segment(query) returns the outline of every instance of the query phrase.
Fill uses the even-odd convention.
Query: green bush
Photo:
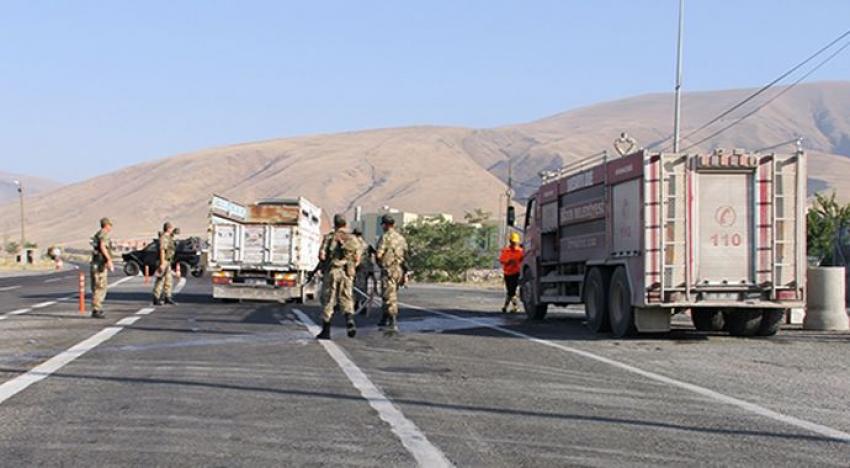
[[[834,261],[833,256],[834,248],[839,230],[841,226],[850,224],[850,205],[842,205],[836,201],[836,195],[834,191],[829,196],[819,193],[815,194],[815,200],[807,214],[807,256],[817,258],[818,264],[827,265],[832,265]]]
[[[406,237],[409,245],[408,265],[418,280],[435,281],[460,281],[468,270],[476,268],[487,268],[493,265],[493,253],[488,249],[482,249],[482,233],[487,228],[479,228],[473,225],[452,223],[441,217],[436,220],[422,220],[404,227],[403,233]]]

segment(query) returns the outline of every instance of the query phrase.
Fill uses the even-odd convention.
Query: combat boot
[[[347,333],[348,337],[352,338],[356,336],[357,331],[355,322],[353,314],[346,314],[346,325]]]
[[[158,297],[154,297],[152,303],[155,306],[160,306],[163,304],[161,299]]]
[[[177,303],[170,297],[166,297],[163,302],[164,304],[171,305],[175,305],[176,307]]]
[[[389,319],[389,315],[385,311],[377,325],[379,327],[377,328],[382,328],[386,327]]]
[[[91,314],[91,317],[100,319],[105,318],[104,312],[101,310],[93,310]]]
[[[383,328],[387,335],[391,335],[396,334],[399,330],[396,316],[389,316],[387,320],[387,325]]]
[[[330,340],[331,338],[330,333],[331,327],[331,323],[328,321],[323,321],[322,328],[322,330],[316,337],[317,340]]]

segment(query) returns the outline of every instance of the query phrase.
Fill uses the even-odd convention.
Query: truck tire
[[[141,269],[140,265],[136,262],[131,260],[131,261],[126,262],[123,269],[124,273],[128,276],[137,276]]]
[[[763,309],[760,325],[757,334],[759,336],[773,336],[777,334],[781,328],[782,322],[786,313],[786,309]]]
[[[762,314],[762,310],[745,310],[729,310],[723,312],[726,328],[732,336],[740,336],[744,337],[756,335],[759,331],[761,324]]]
[[[627,277],[625,268],[619,266],[613,274],[610,281],[608,305],[610,324],[612,333],[617,337],[624,337],[636,334],[636,329],[634,319],[634,309],[631,303],[631,293]]]
[[[522,278],[522,283],[520,293],[525,311],[529,320],[543,320],[547,314],[548,304],[538,302],[537,295],[537,283],[530,269],[526,268],[523,273]]]
[[[601,333],[610,331],[608,296],[607,292],[609,280],[607,271],[595,267],[590,269],[585,281],[584,292],[584,298],[586,322],[589,329],[595,333]]]
[[[723,312],[715,309],[691,309],[691,316],[694,327],[699,331],[707,331],[711,332],[724,330],[725,324]]]

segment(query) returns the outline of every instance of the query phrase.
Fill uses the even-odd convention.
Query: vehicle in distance
[[[624,336],[637,332],[669,332],[672,314],[689,311],[696,329],[707,331],[726,330],[735,336],[772,335],[778,332],[786,310],[803,306],[805,298],[805,158],[802,151],[786,154],[717,150],[709,155],[638,152],[613,159],[606,155],[579,162],[543,176],[542,186],[531,196],[526,209],[522,299],[529,317],[542,320],[549,306],[584,303],[587,324],[592,331]]]
[[[318,255],[321,243],[321,209],[304,198],[278,199],[262,201],[245,206],[214,194],[210,204],[208,268],[211,273],[214,298],[226,300],[252,300],[302,302],[315,296],[318,286],[316,281],[308,281],[308,277],[318,264]]]
[[[202,259],[202,241],[198,236],[176,241],[175,257],[171,264],[172,270],[179,266],[181,276],[185,276],[191,273],[195,277],[203,277],[205,265]],[[156,239],[141,249],[124,253],[122,257],[124,264],[124,273],[129,276],[136,276],[147,267],[148,273],[152,275],[159,268],[159,240]]]

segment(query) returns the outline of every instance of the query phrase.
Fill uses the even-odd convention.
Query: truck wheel
[[[609,279],[606,271],[599,268],[592,268],[588,274],[584,288],[584,298],[586,321],[588,328],[595,333],[600,333],[610,331],[607,290]]]
[[[130,261],[124,264],[123,272],[128,276],[137,276],[141,269],[140,265],[134,261]]]
[[[724,317],[722,311],[714,309],[691,309],[691,316],[694,327],[699,331],[721,331],[724,329],[725,325]]]
[[[611,330],[616,337],[624,337],[632,335],[636,333],[634,318],[634,310],[631,303],[631,293],[626,274],[626,270],[622,267],[618,267],[615,271],[611,278],[608,303],[609,305],[609,315]]]
[[[779,331],[786,313],[786,309],[763,309],[760,325],[757,334],[759,336],[775,336]]]
[[[547,312],[548,304],[542,304],[537,302],[536,285],[536,280],[530,270],[526,268],[522,275],[523,281],[520,293],[525,311],[529,320],[543,320]]]
[[[760,330],[762,315],[762,310],[730,310],[723,312],[726,328],[732,336],[753,336]]]

